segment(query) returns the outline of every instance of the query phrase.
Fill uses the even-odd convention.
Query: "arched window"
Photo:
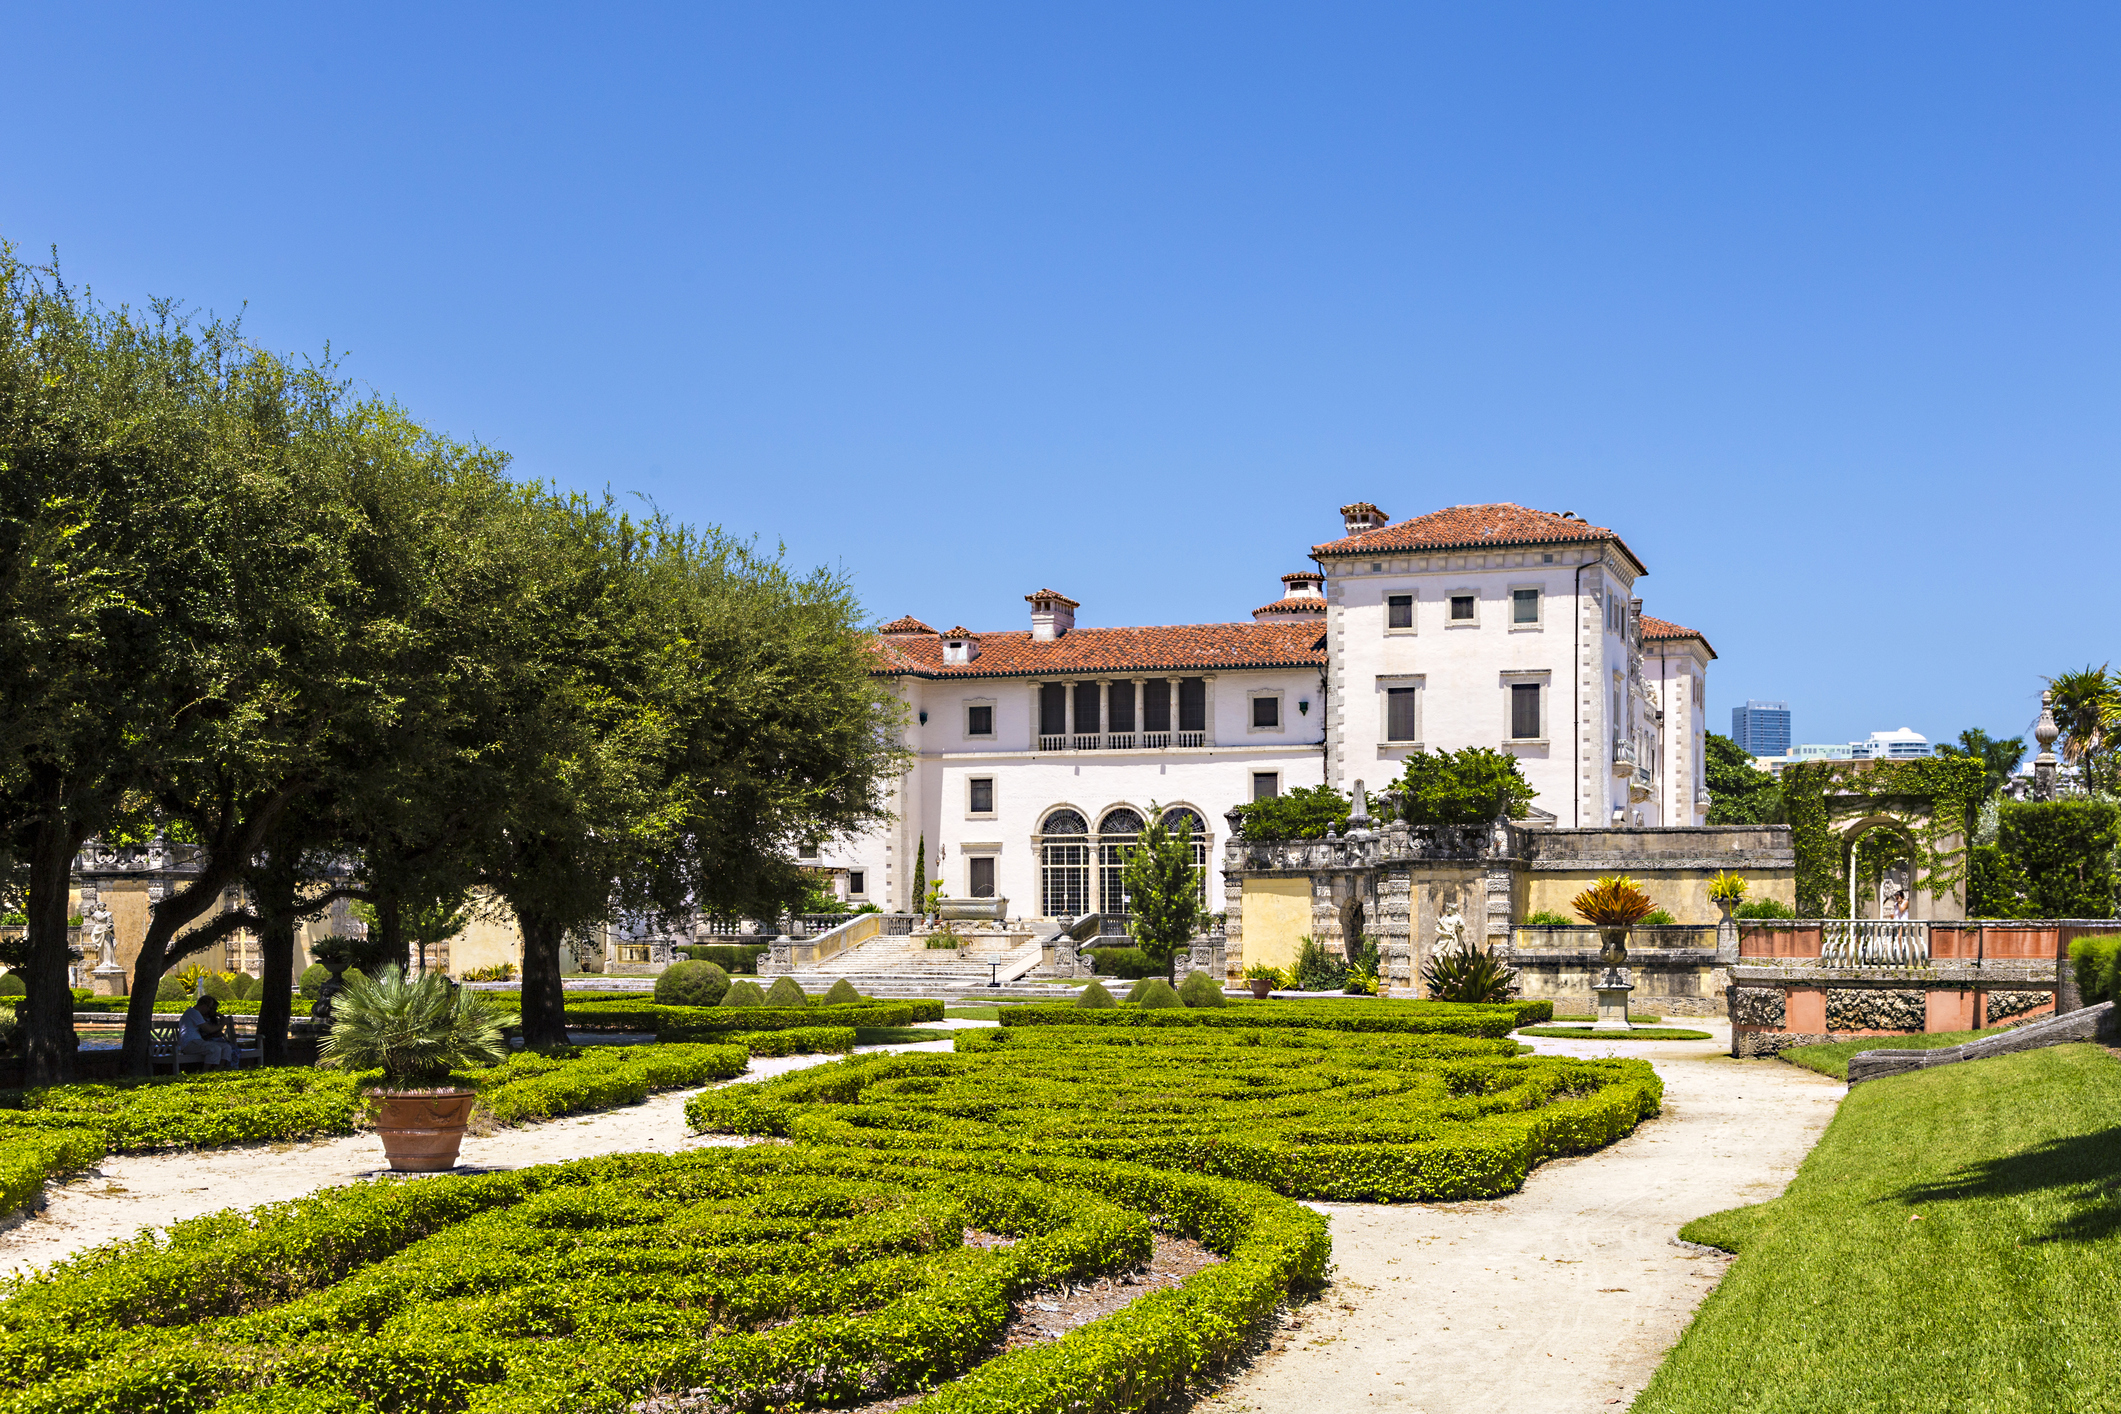
[[[1136,843],[1142,824],[1141,816],[1131,809],[1120,807],[1107,812],[1099,824],[1099,912],[1109,914],[1125,914],[1129,909],[1123,881],[1126,858]]]
[[[1043,914],[1049,917],[1077,917],[1089,911],[1089,858],[1088,829],[1084,818],[1073,809],[1055,810],[1043,823],[1039,849],[1040,853]]]
[[[1192,861],[1195,868],[1201,871],[1201,892],[1204,903],[1206,898],[1206,877],[1209,843],[1209,837],[1205,821],[1199,813],[1188,807],[1175,807],[1164,812],[1162,819],[1165,826],[1175,832],[1183,825],[1189,827]]]

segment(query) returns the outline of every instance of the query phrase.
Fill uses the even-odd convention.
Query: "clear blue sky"
[[[2112,5],[843,5],[720,6],[8,6],[0,234],[117,301],[176,294],[285,350],[342,349],[349,370],[438,427],[508,449],[521,473],[583,488],[614,487],[850,573],[872,614],[994,629],[1027,623],[1023,594],[1047,584],[1082,600],[1084,624],[1231,620],[1269,599],[1354,498],[1405,516],[1450,504],[1509,499],[1618,527],[1649,566],[1648,611],[1706,630],[1717,648],[1711,722],[1748,697],[1790,698],[1800,741],[1838,741],[1884,727],[2023,729],[2044,674],[2115,653],[2121,15]]]

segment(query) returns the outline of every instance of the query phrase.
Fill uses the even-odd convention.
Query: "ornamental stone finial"
[[[2041,749],[2034,762],[2031,796],[2036,800],[2047,801],[2055,799],[2057,760],[2052,750],[2053,744],[2061,734],[2052,714],[2052,691],[2043,691],[2041,696],[2042,708],[2033,734]]]

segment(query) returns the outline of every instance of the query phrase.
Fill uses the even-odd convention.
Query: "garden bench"
[[[177,1048],[180,1025],[176,1022],[156,1022],[151,1026],[149,1045],[149,1065],[151,1074],[165,1065],[174,1073],[181,1073],[184,1064],[194,1064],[203,1069],[204,1063],[193,1058],[179,1058]],[[236,1017],[223,1017],[226,1036],[236,1047],[236,1064],[238,1068],[247,1063],[256,1064],[261,1060],[261,1047],[254,1026],[247,1038],[241,1031]]]

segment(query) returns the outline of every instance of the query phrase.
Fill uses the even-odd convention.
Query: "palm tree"
[[[2066,672],[2047,679],[2054,721],[2063,734],[2059,749],[2064,762],[2080,767],[2086,792],[2096,790],[2098,768],[2103,764],[2121,715],[2121,684],[2104,665]]]

